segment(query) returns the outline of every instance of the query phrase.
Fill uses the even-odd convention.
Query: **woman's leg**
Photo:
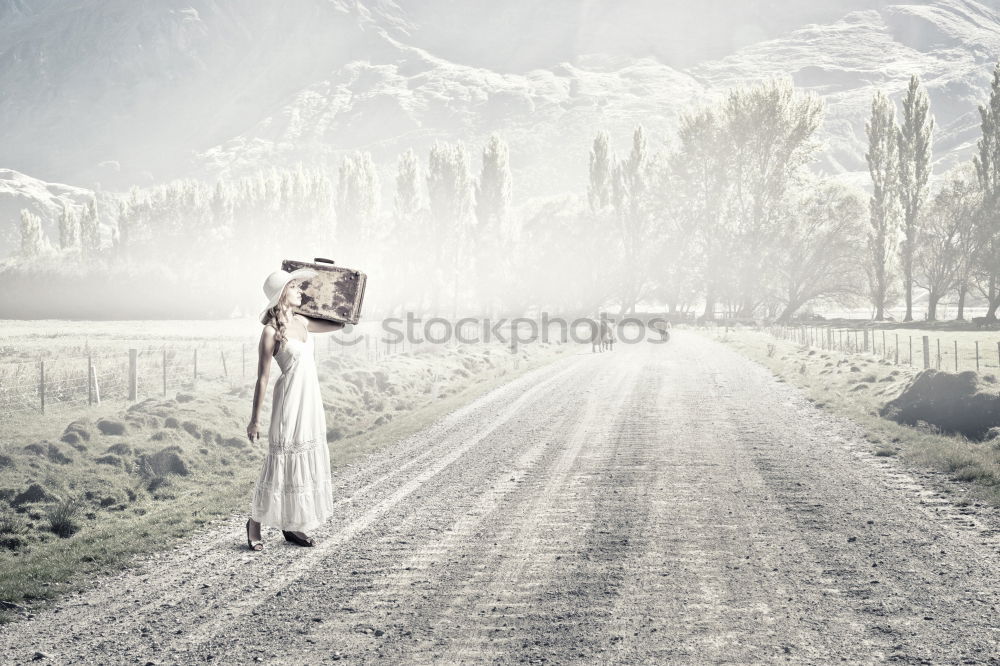
[[[255,520],[251,517],[249,520],[249,533],[251,541],[257,541],[262,540],[261,533],[261,524]]]

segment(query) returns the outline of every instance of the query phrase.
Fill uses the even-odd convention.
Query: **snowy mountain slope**
[[[86,189],[55,183],[48,183],[9,169],[0,169],[0,219],[11,223],[0,225],[0,257],[6,257],[18,251],[20,247],[19,223],[21,210],[25,208],[42,219],[43,246],[59,248],[59,239],[58,218],[64,207],[78,215],[87,202],[94,198],[94,192]]]
[[[609,129],[616,148],[625,152],[635,123],[646,124],[654,147],[675,129],[677,114],[693,101],[708,99],[733,85],[771,75],[791,75],[797,84],[822,94],[827,102],[825,171],[864,181],[864,125],[872,93],[880,86],[899,99],[912,72],[927,83],[938,125],[935,148],[939,171],[968,155],[979,130],[976,105],[984,101],[993,60],[1000,54],[1000,0],[931,0],[898,5],[882,0],[837,0],[822,3],[701,1],[697,6],[648,0],[627,3],[511,0],[366,1],[292,0],[279,4],[264,0],[4,0],[0,5],[0,69],[0,164],[44,178],[112,189],[185,175],[233,174],[271,162],[318,161],[335,166],[344,150],[371,150],[389,188],[397,154],[412,146],[423,158],[434,140],[464,140],[477,168],[479,148],[495,130],[509,141],[519,198],[584,188],[590,142],[598,129]]]
[[[690,73],[707,88],[722,89],[764,76],[791,75],[798,86],[814,90],[825,98],[827,111],[825,134],[828,142],[827,169],[832,172],[864,172],[865,123],[874,90],[880,87],[899,103],[911,74],[918,74],[927,87],[937,124],[934,147],[937,171],[966,158],[979,133],[978,105],[986,101],[993,64],[1000,53],[1000,13],[980,3],[958,0],[942,0],[931,6],[895,5],[880,11],[855,12],[832,24],[808,26],[780,39],[763,42],[723,59],[693,68]]]

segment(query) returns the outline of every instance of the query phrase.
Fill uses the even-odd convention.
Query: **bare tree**
[[[974,166],[970,161],[952,170],[948,177],[948,181],[956,192],[963,192],[962,196],[955,199],[968,199],[970,208],[959,219],[960,223],[957,241],[959,266],[955,289],[958,294],[958,301],[956,319],[964,320],[964,314],[966,297],[973,283],[976,258],[979,252],[980,235],[977,228],[977,222],[981,213],[982,193],[978,185]]]
[[[915,283],[928,291],[928,304],[927,319],[935,322],[937,306],[942,297],[955,289],[959,282],[962,266],[962,231],[970,227],[977,211],[978,201],[974,186],[960,179],[951,179],[934,198],[922,223],[923,242],[919,243],[915,259]]]
[[[716,110],[707,106],[682,116],[680,125],[678,149],[669,157],[669,167],[672,175],[668,182],[673,191],[667,192],[663,186],[658,191],[660,198],[667,200],[658,207],[663,211],[672,210],[678,235],[691,240],[696,259],[681,268],[687,273],[700,278],[704,289],[705,303],[704,318],[714,318],[716,300],[732,277],[726,274],[730,264],[732,233],[726,223],[725,211],[729,185],[729,162],[731,154],[725,136],[724,120]]]
[[[780,294],[779,300],[783,309],[778,317],[779,321],[787,321],[803,306],[818,299],[834,301],[857,296],[858,290],[859,258],[863,251],[863,237],[865,210],[862,196],[843,185],[835,183],[817,183],[805,188],[800,200],[788,211],[783,228],[782,238],[783,250],[779,258]]]

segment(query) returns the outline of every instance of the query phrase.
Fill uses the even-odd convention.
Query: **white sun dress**
[[[290,531],[308,531],[321,525],[331,517],[333,512],[332,488],[325,416],[313,351],[313,336],[307,332],[306,342],[290,337],[280,345],[275,357],[282,372],[274,387],[268,437],[268,451],[255,486],[249,515],[260,524]]]

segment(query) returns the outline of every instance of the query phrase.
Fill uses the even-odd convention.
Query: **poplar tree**
[[[38,216],[33,214],[30,210],[22,209],[20,213],[21,256],[28,258],[35,257],[40,254],[42,245],[42,239],[41,220]]]
[[[434,266],[437,271],[439,286],[451,283],[453,292],[452,299],[453,317],[456,313],[459,272],[466,257],[469,232],[474,213],[474,188],[473,179],[469,169],[468,155],[462,142],[452,145],[436,142],[430,152],[427,178],[430,216],[431,239],[434,249]],[[433,292],[433,306],[436,314],[440,306],[439,294],[441,290],[436,288]]]
[[[71,247],[78,245],[79,241],[78,234],[78,222],[75,216],[67,206],[63,203],[58,221],[59,229],[59,236],[60,248],[64,250]]]
[[[394,201],[394,211],[398,220],[410,220],[420,207],[420,198],[418,189],[419,175],[419,166],[416,154],[412,148],[400,155],[397,161],[396,194]]]
[[[918,77],[914,74],[910,80],[909,87],[902,105],[902,119],[899,135],[899,184],[904,238],[901,248],[901,257],[906,307],[904,321],[912,321],[913,262],[918,242],[920,214],[927,199],[929,178],[931,169],[931,146],[934,121],[929,112],[929,102],[927,94]]]
[[[509,150],[507,144],[498,135],[493,134],[482,153],[482,170],[475,188],[475,208],[477,221],[475,239],[477,285],[486,301],[485,305],[491,313],[499,307],[498,300],[509,277],[512,249],[511,245],[510,214],[512,191],[512,178],[509,163]]]
[[[592,211],[598,211],[611,204],[613,170],[615,162],[610,155],[608,134],[604,131],[600,131],[594,140],[589,161],[589,171],[590,177],[588,191],[588,200]]]
[[[978,151],[973,160],[982,196],[980,212],[977,226],[980,250],[977,265],[986,283],[985,289],[981,284],[980,289],[988,299],[987,319],[995,320],[997,308],[1000,304],[1000,211],[1000,60],[994,66],[990,97],[987,105],[979,105],[982,135],[977,144]]]
[[[639,125],[634,131],[632,146],[629,156],[616,164],[612,176],[612,198],[617,216],[622,265],[620,273],[622,281],[620,297],[622,315],[625,311],[634,312],[636,302],[641,299],[649,281],[650,262],[653,242],[647,203],[650,160],[643,126]]]
[[[87,258],[96,256],[100,248],[99,221],[96,206],[96,201],[92,199],[88,201],[80,218],[80,234],[82,255]]]
[[[370,153],[356,152],[345,157],[340,167],[338,185],[336,210],[337,216],[337,238],[350,251],[357,250],[359,246],[377,237],[378,233],[376,219],[378,211],[379,181]],[[268,185],[277,185],[269,179]]]
[[[895,109],[890,99],[880,89],[873,98],[871,116],[866,126],[869,147],[866,157],[873,186],[873,191],[869,201],[869,229],[867,233],[869,294],[875,313],[875,320],[884,319],[885,310],[891,297],[890,284],[893,274],[892,260],[895,254],[900,213],[899,188],[899,131],[895,117]]]
[[[408,279],[422,262],[431,246],[429,240],[418,223],[421,206],[420,188],[420,170],[417,155],[412,149],[408,149],[397,158],[396,192],[394,200],[394,231],[392,235],[393,245],[398,252],[398,259],[393,266],[393,273],[396,279],[396,295],[403,306],[410,297],[422,300],[424,290],[434,285],[427,285],[424,281]]]

